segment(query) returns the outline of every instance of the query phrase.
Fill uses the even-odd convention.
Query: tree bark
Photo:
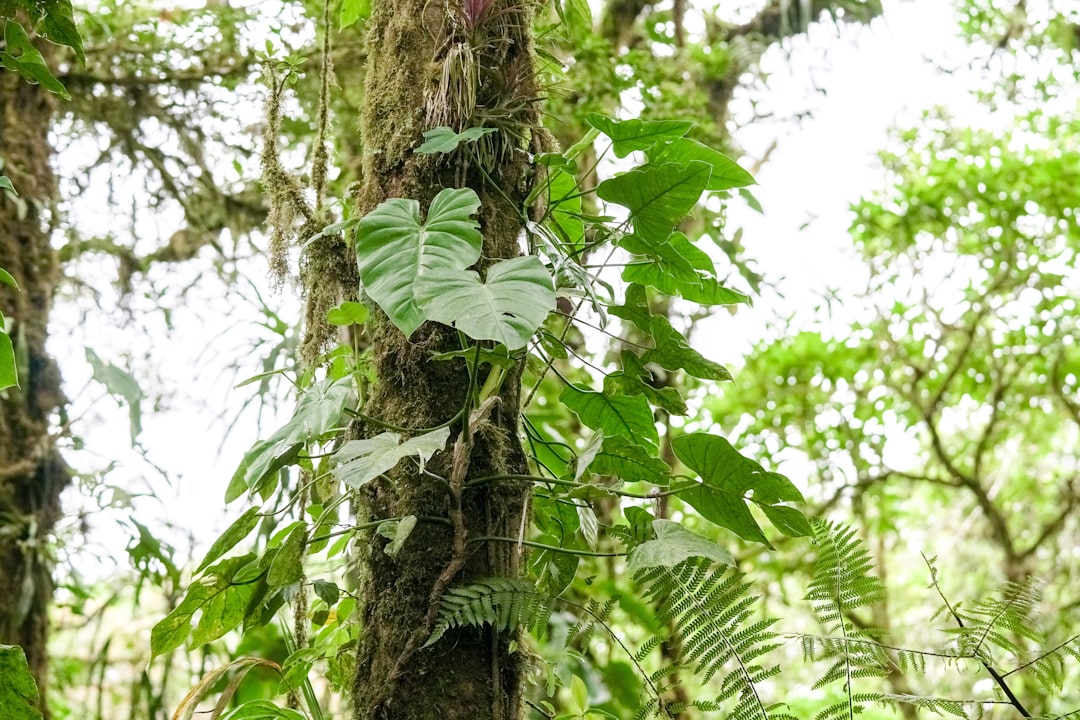
[[[48,609],[53,595],[50,561],[49,537],[60,514],[60,494],[70,481],[70,473],[55,444],[53,415],[64,408],[58,368],[46,350],[49,314],[60,271],[56,254],[51,245],[48,226],[55,192],[55,180],[50,163],[52,152],[48,139],[55,104],[53,97],[39,86],[26,84],[16,73],[0,71],[0,128],[2,169],[20,193],[17,199],[0,190],[0,266],[12,274],[22,289],[18,292],[0,282],[0,309],[8,319],[19,367],[21,387],[0,391],[0,643],[22,645],[39,688],[43,714],[48,717],[45,705],[47,658]]]
[[[370,30],[365,99],[361,119],[364,153],[363,178],[356,202],[359,215],[370,211],[391,196],[416,199],[424,209],[444,186],[474,188],[482,203],[478,215],[484,239],[481,273],[491,261],[520,255],[521,207],[529,188],[529,152],[547,147],[539,128],[534,52],[529,30],[533,5],[521,0],[476,0],[465,4],[445,0],[400,0],[375,4]],[[465,538],[446,522],[420,521],[395,559],[384,553],[385,540],[369,534],[362,543],[357,561],[362,579],[363,631],[354,690],[355,717],[367,720],[513,720],[522,716],[523,661],[510,651],[513,636],[474,628],[449,633],[431,649],[417,647],[426,639],[436,585],[457,560],[465,561],[451,583],[458,584],[490,576],[517,576],[524,566],[521,550],[515,543],[464,543],[479,536],[517,537],[527,520],[530,488],[520,482],[463,491],[459,502],[453,499],[446,482],[455,463],[451,449],[470,450],[469,443],[459,441],[461,422],[454,422],[447,452],[437,454],[420,474],[412,461],[402,462],[388,477],[366,486],[356,504],[360,522],[406,516],[448,518],[455,515],[464,522]],[[407,339],[378,312],[369,329],[377,378],[365,407],[365,414],[390,424],[424,430],[452,419],[465,406],[471,384],[464,362],[432,361],[432,353],[461,349],[456,330],[428,322]],[[518,435],[520,367],[508,374],[497,402],[484,420],[471,426],[471,450],[456,460],[467,463],[467,477],[525,472],[528,469]],[[424,131],[445,124],[458,131],[474,126],[497,127],[488,144],[446,155],[415,155]],[[356,431],[369,435],[381,430],[361,426]]]

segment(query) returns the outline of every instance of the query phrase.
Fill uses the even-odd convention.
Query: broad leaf
[[[0,704],[5,720],[41,720],[42,714],[38,709],[39,695],[37,686],[29,669],[23,648],[16,645],[0,645]]]
[[[584,246],[585,238],[585,227],[581,217],[582,211],[582,203],[576,178],[572,173],[554,167],[550,172],[550,176],[547,187],[548,198],[547,203],[550,209],[549,222],[561,242],[565,245],[564,252],[570,253]]]
[[[701,557],[733,567],[737,564],[731,553],[714,541],[684,528],[680,523],[664,519],[658,519],[651,522],[657,538],[637,546],[631,553],[626,569],[631,572],[653,567],[672,568],[690,557]]]
[[[197,576],[204,569],[234,547],[250,533],[258,523],[261,516],[258,507],[249,507],[242,515],[233,522],[211,546],[206,555],[194,572]]]
[[[659,165],[647,164],[602,182],[597,188],[597,195],[603,200],[621,205],[629,209],[635,232],[646,242],[659,243],[666,241],[674,228],[696,205],[709,179],[710,167],[704,162],[693,162],[688,164],[668,163]]]
[[[639,357],[629,350],[623,350],[620,354],[622,370],[610,373],[604,379],[604,392],[621,392],[627,395],[642,395],[647,398],[650,404],[676,416],[686,415],[688,409],[685,400],[676,388],[671,386],[657,387],[653,384],[656,380]]]
[[[650,332],[656,348],[646,351],[641,358],[642,363],[654,363],[668,370],[683,370],[689,374],[700,379],[724,381],[731,380],[731,375],[725,367],[704,357],[692,347],[684,336],[672,327],[668,319],[663,316],[652,317]]]
[[[664,272],[659,266],[653,263],[633,263],[624,268],[622,276],[625,281],[650,286],[669,296],[680,296],[686,299],[706,306],[740,304],[750,304],[750,299],[747,295],[724,286],[713,277],[700,275],[697,282],[680,282]]]
[[[441,126],[424,132],[424,142],[413,151],[418,154],[425,154],[448,153],[456,149],[461,142],[474,142],[485,135],[497,132],[496,128],[472,127],[456,134],[450,127]]]
[[[50,41],[54,43],[71,47],[75,52],[79,62],[85,64],[85,58],[83,50],[82,41],[75,22],[72,4],[70,0],[48,0],[44,5],[44,16],[38,28],[39,32]]]
[[[238,571],[252,563],[254,555],[249,555],[226,559],[207,570],[205,577],[190,586],[186,595],[179,605],[163,619],[154,626],[151,633],[151,650],[154,657],[170,652],[180,646],[190,633],[193,648],[220,637],[240,624],[257,589],[257,583],[249,582],[234,585],[232,581]],[[195,630],[191,632],[191,622],[194,615],[201,610],[201,615]]]
[[[274,555],[267,572],[266,579],[267,585],[272,589],[292,584],[299,581],[303,574],[303,564],[302,560],[307,528],[305,523],[298,522],[290,531]]]
[[[350,441],[344,444],[333,457],[337,465],[333,470],[334,475],[351,488],[358,488],[391,469],[404,458],[419,455],[421,462],[426,462],[434,453],[444,449],[450,433],[449,428],[441,428],[430,432],[410,438],[402,443],[400,434],[393,432],[384,432],[371,438]]]
[[[555,294],[550,275],[540,260],[533,255],[498,261],[488,269],[486,282],[482,282],[475,271],[432,270],[417,281],[416,295],[428,319],[455,327],[474,340],[496,340],[512,351],[524,347],[555,305]]]
[[[481,204],[473,189],[448,189],[441,190],[431,204],[425,221],[421,221],[419,204],[416,200],[396,198],[385,201],[360,221],[356,239],[358,268],[366,292],[407,337],[426,319],[416,300],[414,286],[425,274],[437,269],[462,270],[474,263],[480,256],[482,241],[477,222],[471,218]]]
[[[583,424],[595,430],[602,430],[607,437],[621,435],[640,445],[646,443],[651,448],[655,448],[659,439],[652,412],[646,399],[641,396],[628,396],[616,393],[603,393],[581,388],[571,385],[560,394],[560,401],[579,416]]]
[[[699,474],[703,482],[679,493],[679,497],[691,505],[709,521],[733,531],[742,538],[772,547],[747,506],[751,502],[763,508],[772,505],[772,514],[766,513],[778,530],[789,536],[812,535],[812,528],[796,509],[783,503],[804,501],[801,493],[788,479],[779,473],[767,472],[757,463],[743,456],[725,438],[701,433],[679,436],[672,441],[672,447],[677,457],[687,466]]]
[[[697,141],[687,138],[680,138],[663,145],[654,146],[648,154],[650,161],[656,163],[674,162],[683,163],[694,161],[701,161],[710,165],[712,172],[706,189],[710,191],[720,191],[757,184],[752,175],[727,156]]]
[[[339,16],[339,30],[343,30],[360,20],[366,20],[370,17],[372,9],[372,0],[342,0]]]
[[[660,142],[673,140],[683,137],[692,127],[693,123],[682,121],[646,121],[638,119],[619,121],[592,112],[585,118],[590,125],[601,131],[613,141],[613,150],[617,157],[622,158],[632,152],[648,150]]]
[[[672,469],[650,449],[638,445],[621,436],[605,437],[603,447],[589,466],[591,472],[601,475],[613,475],[625,482],[643,482],[661,486],[667,486]]]

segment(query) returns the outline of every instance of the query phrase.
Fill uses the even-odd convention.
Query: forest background
[[[795,519],[768,531],[707,519],[638,477],[592,467],[644,496],[622,510],[609,504],[610,481],[575,496],[572,519],[540,504],[529,541],[574,550],[572,567],[548,549],[533,549],[530,575],[557,603],[529,645],[532,716],[727,716],[716,682],[695,678],[679,616],[664,616],[662,592],[642,596],[619,557],[666,536],[633,537],[633,506],[680,522],[694,537],[667,537],[668,561],[736,563],[761,601],[740,621],[782,616],[775,654],[783,672],[752,681],[794,716],[916,717],[925,714],[1067,717],[1080,706],[1076,657],[1080,418],[1076,251],[1080,179],[1076,118],[1080,11],[1066,3],[966,1],[951,3],[804,2],[563,4],[539,9],[535,20],[546,126],[583,176],[610,177],[631,167],[617,144],[642,126],[606,124],[594,116],[693,121],[693,138],[735,156],[760,184],[710,194],[677,228],[700,243],[722,285],[753,297],[716,302],[650,277],[648,303],[699,350],[673,366],[659,353],[646,358],[633,385],[655,405],[660,457],[673,468],[692,464],[672,441],[704,430],[728,438],[746,458],[787,475],[805,498],[805,515],[851,526],[817,525],[813,544]],[[334,221],[348,219],[363,152],[357,132],[370,6],[218,3],[192,7],[103,2],[73,15],[81,40],[44,15],[36,29],[71,49],[40,43],[45,74],[10,19],[5,26],[3,86],[4,233],[3,266],[16,284],[0,297],[20,386],[4,390],[4,561],[3,642],[23,646],[51,717],[166,717],[216,703],[231,718],[345,713],[360,626],[349,615],[351,573],[339,555],[309,557],[286,620],[194,640],[152,645],[151,629],[184,604],[195,567],[230,521],[254,516],[218,501],[254,443],[294,419],[295,390],[305,387],[297,248],[274,268],[269,247],[282,223],[271,197],[277,158]],[[568,348],[541,343],[533,373],[546,364],[581,385],[628,369],[622,350],[661,342],[624,312],[607,327],[587,313],[577,328],[544,326]],[[529,438],[562,442],[576,457],[558,477],[578,481],[615,432],[577,407],[577,429],[556,431],[563,384],[537,382]],[[831,620],[813,604],[825,545],[868,555],[888,590],[869,589]],[[255,548],[287,548],[304,467],[284,468],[255,531]],[[983,628],[995,647],[977,646],[939,611],[944,599],[993,620]],[[889,133],[855,132],[829,113],[863,116],[869,108],[896,124]],[[838,630],[870,639],[884,661],[820,639]],[[561,222],[618,212],[587,193]],[[401,521],[377,528],[394,547],[410,541]],[[365,320],[357,307],[338,305],[339,326]],[[333,161],[320,181],[316,148],[328,145]],[[861,681],[833,682],[836,657]],[[330,48],[337,82],[323,84],[324,52]],[[935,40],[908,40],[911,25]],[[1025,612],[993,625],[1020,604]]]

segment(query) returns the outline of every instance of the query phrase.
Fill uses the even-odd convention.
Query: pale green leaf
[[[657,567],[672,568],[690,557],[701,557],[733,567],[737,564],[730,552],[714,541],[691,531],[674,521],[663,519],[658,519],[651,522],[657,538],[637,546],[632,552],[626,567],[632,573],[642,569]]]
[[[29,82],[40,85],[47,90],[69,100],[70,96],[63,84],[57,80],[48,67],[41,53],[33,45],[25,30],[18,22],[8,19],[4,25],[5,48],[0,51],[0,66],[18,73]]]
[[[496,132],[496,128],[472,127],[457,133],[447,126],[441,126],[424,132],[424,142],[413,151],[418,154],[425,154],[448,153],[453,151],[463,142],[474,142],[484,136]]]
[[[393,432],[384,432],[371,438],[348,441],[333,455],[336,466],[333,470],[334,475],[351,488],[358,488],[391,469],[406,457],[417,456],[425,463],[434,453],[444,449],[450,433],[449,428],[441,428],[409,439],[402,442],[400,434]]]
[[[687,164],[667,163],[658,165],[648,164],[604,181],[596,189],[597,196],[606,201],[628,207],[635,232],[646,242],[657,243],[665,242],[675,227],[696,206],[709,179],[710,167],[705,163],[696,161]]]
[[[116,365],[103,361],[91,348],[86,348],[85,355],[92,368],[93,378],[102,384],[110,394],[121,399],[128,406],[129,416],[131,441],[134,446],[141,431],[141,402],[144,396],[140,386],[132,375]]]
[[[447,189],[441,191],[431,203],[426,220],[421,222],[419,204],[416,200],[396,198],[385,201],[360,221],[357,234],[357,261],[364,289],[403,333],[408,337],[426,319],[415,298],[414,286],[425,274],[437,269],[463,270],[473,264],[480,256],[482,241],[477,222],[471,217],[479,208],[479,200],[473,189]]]
[[[674,140],[682,137],[693,127],[693,123],[682,121],[646,121],[638,119],[619,121],[592,112],[585,117],[588,123],[609,137],[613,142],[613,149],[617,157],[622,158],[634,151],[647,150],[660,142]]]
[[[0,706],[3,710],[4,720],[41,720],[42,715],[38,708],[39,696],[38,689],[31,673],[22,647],[15,645],[0,645]]]
[[[49,0],[45,3],[44,16],[38,28],[39,32],[51,42],[70,47],[74,50],[80,63],[85,63],[82,40],[76,26],[71,0]]]
[[[419,279],[416,285],[416,295],[428,319],[455,327],[474,340],[496,340],[512,351],[524,347],[555,305],[555,294],[550,275],[540,260],[532,255],[498,261],[488,269],[486,281],[482,283],[476,271],[431,270]]]

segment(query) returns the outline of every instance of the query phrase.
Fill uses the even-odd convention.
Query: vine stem
[[[973,654],[1002,691],[1012,706],[1025,718],[1032,718],[1033,716],[1011,689],[1005,679],[990,663],[988,659],[977,654],[977,647]],[[923,557],[930,570],[932,582],[932,586],[944,603],[947,609],[960,628],[965,628],[963,620],[953,605],[949,602],[939,584],[936,569],[932,563],[924,554]]]

